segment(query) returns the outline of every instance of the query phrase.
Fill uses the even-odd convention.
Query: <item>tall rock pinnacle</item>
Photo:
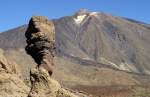
[[[38,65],[39,68],[43,68],[47,70],[48,70],[49,74],[51,75],[53,71],[53,64],[54,66],[53,61],[55,45],[55,35],[54,26],[51,20],[50,22],[46,17],[37,16],[33,16],[30,21],[28,27],[28,28],[25,34],[26,38],[27,38],[26,43],[27,41],[26,51],[29,55],[30,54]]]
[[[55,45],[55,34],[53,22],[48,20],[46,17],[37,16],[33,16],[35,17],[32,17],[29,23],[28,28],[25,34],[25,35],[27,39],[26,42],[27,40],[26,52],[32,56],[35,61],[38,65],[38,68],[31,69],[30,73],[31,87],[30,91],[27,97],[81,97],[79,96],[73,95],[75,94],[61,87],[61,85],[56,81],[52,79],[49,75],[52,75],[53,71],[53,61]]]

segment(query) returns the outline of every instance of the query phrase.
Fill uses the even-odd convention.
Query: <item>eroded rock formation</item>
[[[0,49],[0,97],[85,97],[87,96],[82,96],[82,94],[76,94],[80,96],[77,96],[73,93],[61,87],[61,85],[55,80],[50,77],[48,71],[46,69],[42,68],[36,69],[38,68],[32,68],[30,73],[30,77],[31,85],[28,84],[24,82],[16,72],[18,69],[16,67],[12,68],[12,63],[9,61],[7,59],[4,55],[3,52],[4,51]],[[15,71],[14,72],[14,68],[17,70]]]
[[[80,97],[82,96],[77,96],[70,92],[62,88],[60,84],[55,80],[51,78],[50,77],[48,73],[44,68],[39,68],[41,69],[32,69],[31,72],[31,90],[28,97]]]
[[[38,68],[31,69],[30,76],[31,84],[31,88],[28,97],[79,97],[68,91],[62,88],[60,84],[56,81],[52,79],[49,75],[49,74],[51,75],[53,71],[53,61],[55,45],[55,35],[54,26],[52,22],[50,21],[45,17],[37,16],[33,16],[35,17],[32,17],[29,23],[29,25],[25,35],[27,39],[27,43],[26,50],[28,54],[30,54],[38,65]]]
[[[4,71],[8,73],[12,73],[13,71],[13,69],[11,68],[9,68],[9,64],[3,53],[4,53],[2,49],[0,49],[0,72],[3,72]]]
[[[26,86],[24,82],[20,79],[19,75],[16,73],[16,69],[17,69],[14,65],[7,60],[4,55],[2,50],[0,48],[0,97],[27,97],[27,96],[29,92],[29,87]]]
[[[44,69],[48,70],[49,74],[51,75],[53,71],[53,64],[54,66],[53,61],[55,45],[55,34],[53,22],[48,20],[46,17],[37,16],[33,16],[35,17],[32,17],[29,23],[28,28],[25,35],[27,39],[27,43],[26,50],[28,54],[30,54],[38,65],[39,68],[46,68]]]

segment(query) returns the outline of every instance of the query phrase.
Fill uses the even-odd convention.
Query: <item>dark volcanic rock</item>
[[[38,67],[43,67],[49,71],[50,75],[52,74],[53,62],[54,53],[55,45],[55,37],[54,26],[51,20],[50,22],[46,17],[33,16],[35,17],[32,17],[29,23],[28,29],[27,30],[25,34],[25,35],[27,39],[27,44],[26,49],[27,53],[31,55],[34,59],[35,61],[38,65]]]

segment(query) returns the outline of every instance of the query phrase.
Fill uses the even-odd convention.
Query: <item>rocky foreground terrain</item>
[[[51,53],[51,51],[54,51],[53,46],[49,46],[49,45],[54,43],[52,38],[50,37],[53,37],[52,33],[54,33],[53,29],[52,31],[53,25],[52,27],[52,22],[48,22],[48,20],[44,17],[33,17],[30,22],[29,25],[28,29],[26,32],[27,42],[28,44],[26,50],[35,60],[37,62],[38,66],[35,67],[37,68],[32,68],[30,72],[30,84],[27,85],[21,78],[22,75],[19,75],[18,69],[16,66],[18,65],[9,62],[5,57],[2,50],[0,52],[0,97],[82,97],[80,96],[85,97],[85,95],[79,95],[79,93],[75,95],[75,92],[74,94],[65,89],[63,89],[59,83],[51,78],[49,69],[47,65],[49,65],[53,62],[53,58],[51,57],[48,58],[48,59],[44,59],[48,57],[48,54],[49,53]],[[46,62],[48,61],[49,60],[50,63],[46,63],[43,67],[43,63],[39,65],[37,61]],[[36,56],[36,59],[35,57],[33,54],[37,55]],[[50,36],[48,37],[47,35],[49,34]],[[48,52],[47,50],[47,48],[49,48]],[[46,46],[48,43],[48,47]],[[39,60],[37,59],[38,57],[39,59]],[[42,58],[41,56],[42,54]]]
[[[50,77],[47,71],[37,69],[37,64],[30,55],[27,54],[25,50],[26,44],[25,32],[27,31],[28,25],[24,25],[14,29],[5,32],[0,34],[0,46],[1,50],[0,57],[1,55],[0,62],[1,66],[0,79],[0,86],[1,91],[0,93],[0,97],[26,97],[30,94],[32,86],[37,91],[40,97],[48,97],[54,95],[53,97],[108,97],[150,97],[150,78],[149,74],[150,70],[150,56],[149,58],[150,46],[148,45],[150,42],[149,34],[150,29],[150,25],[130,19],[119,17],[113,16],[109,14],[96,12],[91,12],[84,10],[82,10],[71,16],[68,16],[53,20],[55,28],[55,32],[56,50],[54,60],[53,60],[55,65],[53,75]],[[51,93],[48,92],[50,89]],[[57,81],[53,80],[56,79]]]

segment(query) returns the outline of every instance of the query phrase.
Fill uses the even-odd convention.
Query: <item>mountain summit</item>
[[[57,20],[55,22],[56,33],[57,42],[58,46],[58,51],[64,55],[77,59],[79,59],[88,62],[86,61],[94,62],[98,64],[103,64],[106,66],[118,69],[136,73],[149,74],[150,67],[149,64],[149,48],[150,48],[147,44],[150,40],[148,36],[150,35],[149,32],[150,26],[137,22],[133,21],[133,20],[120,17],[113,16],[109,14],[94,12],[90,12],[85,10],[81,10],[75,14],[76,16],[65,17]]]
[[[91,12],[86,9],[81,9],[75,13],[76,16],[88,14]]]

